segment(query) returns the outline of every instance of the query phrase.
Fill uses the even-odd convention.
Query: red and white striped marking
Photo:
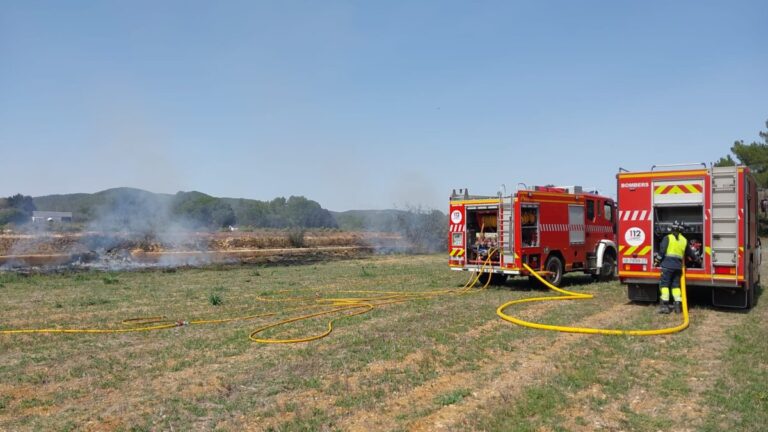
[[[541,224],[540,226],[542,231],[548,232],[552,232],[567,231],[568,224]]]
[[[587,232],[604,233],[611,233],[613,230],[611,226],[592,225],[588,225],[586,228]]]
[[[583,231],[590,230],[594,227],[587,227],[583,224],[541,224],[540,227],[543,232],[558,232],[579,231]]]
[[[464,230],[464,225],[462,224],[450,224],[450,232],[463,232]]]
[[[619,219],[623,221],[651,221],[651,212],[647,210],[636,210],[632,211],[631,209],[626,211],[619,211]]]

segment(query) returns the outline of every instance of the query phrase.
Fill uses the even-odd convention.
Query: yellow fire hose
[[[670,334],[682,331],[689,326],[689,319],[686,288],[685,268],[683,268],[681,280],[682,302],[683,322],[676,326],[662,329],[640,330],[602,329],[551,325],[522,320],[505,313],[506,309],[513,305],[530,302],[543,301],[570,300],[590,299],[594,297],[592,294],[576,293],[556,287],[548,282],[527,265],[523,264],[524,268],[528,271],[547,287],[564,295],[562,296],[553,296],[526,298],[507,302],[498,307],[496,313],[504,320],[522,326],[537,329],[573,333],[591,334],[648,336]]]
[[[471,274],[469,279],[462,288],[422,292],[372,291],[362,290],[340,291],[349,294],[378,294],[370,297],[329,298],[311,299],[318,303],[330,303],[339,307],[326,311],[290,318],[265,325],[256,329],[249,335],[249,339],[255,342],[271,344],[282,344],[308,342],[327,337],[333,330],[333,324],[337,320],[369,312],[377,306],[399,303],[415,300],[432,298],[443,295],[463,295],[469,293],[484,272],[486,267],[490,265],[491,257],[496,250],[491,250],[486,260],[478,271]],[[294,322],[353,309],[363,309],[329,320],[326,331],[312,336],[297,338],[263,338],[256,335],[266,330]],[[300,297],[274,300],[264,299],[268,301],[300,301],[309,299]],[[491,280],[490,275],[482,288],[487,288]]]
[[[205,320],[192,320],[188,321],[180,320],[176,321],[170,320],[163,316],[134,318],[123,320],[122,324],[128,326],[124,328],[46,328],[24,329],[10,329],[0,330],[0,334],[40,334],[44,333],[55,334],[90,334],[123,333],[152,331],[172,328],[191,325],[214,324],[236,321],[252,320],[257,318],[276,315],[275,311],[269,313],[221,319]]]
[[[486,260],[478,271],[471,274],[469,280],[461,288],[418,292],[382,291],[369,290],[339,291],[335,293],[356,294],[355,297],[326,298],[309,296],[274,299],[259,297],[258,300],[263,302],[294,303],[298,306],[277,311],[229,318],[201,320],[170,320],[164,317],[131,318],[123,321],[124,328],[58,328],[6,329],[0,330],[0,334],[14,335],[19,334],[100,334],[154,331],[185,326],[219,324],[238,321],[245,321],[275,316],[279,314],[316,309],[313,312],[276,321],[262,325],[249,333],[249,339],[259,343],[282,344],[308,342],[324,338],[333,332],[335,321],[369,312],[379,306],[433,298],[446,295],[462,295],[477,291],[472,289],[477,283],[489,265],[494,250],[490,250]],[[656,330],[621,330],[599,329],[558,326],[530,322],[505,314],[503,310],[515,304],[539,301],[570,300],[593,298],[591,294],[576,293],[558,288],[550,284],[528,266],[524,265],[526,269],[548,287],[564,295],[558,296],[526,298],[508,302],[497,308],[497,314],[504,320],[526,327],[565,332],[595,334],[657,335],[675,333],[687,328],[689,322],[684,271],[681,280],[683,311],[683,323],[675,327]],[[329,320],[325,331],[311,336],[292,338],[268,338],[257,336],[264,331],[304,320],[332,314],[341,314]],[[486,288],[491,283],[490,273],[482,288]],[[316,310],[330,307],[330,309]]]
[[[265,313],[219,319],[197,320],[170,320],[162,316],[133,318],[122,321],[124,328],[39,328],[17,329],[0,329],[0,335],[39,334],[109,334],[154,331],[185,326],[219,324],[237,321],[244,321],[273,316],[284,313],[331,307],[331,308],[285,319],[263,325],[250,333],[249,339],[255,342],[277,344],[308,342],[326,337],[333,331],[334,321],[368,312],[380,306],[446,295],[463,295],[471,292],[490,262],[493,249],[481,268],[470,276],[469,280],[461,288],[420,292],[379,291],[371,290],[339,291],[335,293],[358,294],[366,294],[358,297],[334,298],[310,297],[293,297],[278,299],[273,299],[258,297],[259,301],[270,302],[298,303],[300,306]],[[339,313],[343,315],[330,320],[325,331],[318,334],[306,337],[283,339],[271,339],[256,336],[261,332],[288,324],[321,316]],[[486,288],[490,282],[490,276],[482,288]]]

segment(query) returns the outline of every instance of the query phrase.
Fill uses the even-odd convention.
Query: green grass
[[[707,394],[707,404],[713,408],[708,414],[703,430],[710,431],[722,430],[726,428],[733,430],[754,431],[764,430],[768,422],[768,372],[764,364],[768,356],[768,340],[766,336],[766,315],[753,312],[742,324],[729,332],[729,346],[723,357],[724,376],[720,377]]]
[[[452,405],[461,402],[463,399],[471,394],[471,390],[464,388],[460,388],[447,393],[442,394],[435,397],[434,402],[436,404],[442,406]]]
[[[660,349],[655,338],[569,336],[521,328],[499,320],[494,309],[507,300],[549,294],[544,290],[530,290],[526,281],[514,280],[503,287],[379,307],[366,314],[337,320],[332,335],[314,343],[295,345],[263,345],[250,342],[247,335],[259,325],[305,312],[286,312],[274,317],[205,325],[192,325],[151,332],[101,335],[0,335],[0,380],[7,390],[0,398],[0,430],[70,430],[108,412],[115,415],[100,419],[117,430],[239,430],[258,422],[260,429],[280,431],[347,430],[356,418],[378,417],[371,430],[407,430],[420,421],[428,424],[439,410],[468,410],[454,430],[558,430],[594,427],[594,420],[612,411],[617,430],[670,430],[682,424],[670,419],[671,407],[656,415],[632,409],[631,401],[639,390],[657,395],[663,406],[695,397],[713,413],[699,425],[710,430],[737,429],[767,423],[764,413],[739,408],[746,399],[765,408],[767,378],[763,369],[746,367],[766,357],[766,328],[762,304],[729,333],[730,341],[722,354],[726,365],[708,390],[692,385],[684,370],[696,367],[696,359],[686,355],[696,347],[698,332],[667,338]],[[342,290],[421,291],[462,287],[468,274],[448,271],[443,255],[433,256],[390,256],[307,265],[254,267],[244,266],[116,273],[88,273],[23,276],[0,274],[2,287],[0,328],[123,328],[122,319],[162,316],[169,320],[193,321],[245,316],[292,308],[301,304],[283,299],[358,296]],[[538,322],[575,325],[611,306],[627,302],[623,289],[616,283],[587,284],[584,277],[566,277],[570,290],[598,293],[598,299],[516,306],[506,311]],[[282,338],[305,336],[325,332],[329,317],[320,317],[269,330],[259,336]],[[615,324],[624,328],[661,326],[666,319],[639,305],[626,317],[616,317]],[[532,378],[495,389],[499,379],[520,370],[531,370]],[[647,364],[676,365],[659,383],[649,378]],[[561,366],[543,373],[537,363],[554,360]],[[557,343],[561,347],[544,358],[542,353]],[[562,415],[569,407],[579,415]]]
[[[724,364],[730,364],[732,369],[725,380],[710,383],[709,397],[700,394],[694,395],[690,383],[691,376],[697,374],[697,363],[688,356],[701,337],[708,337],[707,329],[697,328],[672,336],[665,336],[663,344],[658,343],[661,338],[624,336],[612,337],[584,337],[569,348],[572,355],[557,366],[558,372],[544,382],[527,388],[525,392],[515,398],[510,409],[510,400],[487,406],[472,424],[472,429],[493,431],[516,430],[561,430],[565,425],[588,426],[591,419],[599,418],[610,412],[611,428],[638,431],[672,430],[691,426],[692,421],[702,421],[686,412],[677,412],[674,406],[693,397],[704,398],[708,407],[717,407],[706,425],[698,427],[708,430],[759,430],[767,421],[764,411],[759,409],[760,394],[767,394],[764,390],[768,377],[755,368],[744,375],[743,369],[746,364],[758,364],[766,355],[764,339],[766,332],[753,325],[750,331],[736,329],[733,346],[723,357]],[[660,328],[670,323],[655,315],[641,314],[635,317],[616,317],[620,328]],[[636,400],[649,397],[650,408],[641,406],[647,412],[638,412],[628,404]],[[718,421],[735,415],[741,418],[738,423]],[[572,418],[563,417],[563,412],[580,412],[579,416]],[[744,395],[733,400],[732,394]],[[655,369],[649,369],[648,364],[657,365]],[[739,386],[732,378],[738,377]]]
[[[117,284],[120,282],[116,275],[112,274],[107,274],[102,278],[102,282],[106,285],[112,285]]]

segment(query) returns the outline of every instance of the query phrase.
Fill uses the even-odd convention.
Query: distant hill
[[[139,208],[155,209],[169,206],[175,196],[167,194],[157,194],[139,189],[123,187],[110,189],[91,194],[83,193],[41,196],[32,198],[37,209],[43,211],[50,211],[73,212],[73,221],[87,223],[99,217],[101,212],[112,209],[116,211],[124,210],[128,213],[139,211]],[[129,207],[135,207],[132,212]]]
[[[283,228],[295,226],[309,228],[337,228],[338,224],[329,211],[322,208],[317,202],[301,197],[277,198],[268,202],[247,199],[219,198],[195,191],[172,194],[160,194],[132,188],[114,188],[92,194],[83,193],[34,197],[33,201],[37,210],[72,212],[75,222],[106,229],[119,228],[142,230],[149,229],[156,230],[159,225],[177,225],[193,228],[217,228],[235,225],[258,227]]]
[[[218,198],[196,191],[171,194],[160,194],[132,188],[114,188],[90,194],[83,193],[34,197],[32,201],[36,210],[72,212],[74,222],[90,230],[128,230],[134,232],[153,234],[182,229],[217,229],[230,226],[261,228],[338,228],[348,231],[373,231],[398,233],[419,251],[429,252],[445,250],[447,239],[447,215],[437,210],[426,211],[384,210],[354,210],[342,212],[332,212],[322,208],[320,204],[301,196],[279,197],[269,201],[263,201],[239,198]],[[12,220],[29,220],[19,208],[0,208],[0,217],[5,214],[6,222],[0,221],[0,225]],[[15,202],[23,202],[29,198],[18,195]]]

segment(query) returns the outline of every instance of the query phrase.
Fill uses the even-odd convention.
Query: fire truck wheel
[[[547,260],[545,266],[545,270],[549,273],[545,278],[548,282],[555,286],[559,286],[562,281],[563,271],[563,264],[561,259],[555,255],[551,255]]]
[[[613,279],[615,274],[616,262],[614,257],[610,254],[606,254],[603,258],[602,266],[599,271],[598,279],[601,281],[609,281]]]

